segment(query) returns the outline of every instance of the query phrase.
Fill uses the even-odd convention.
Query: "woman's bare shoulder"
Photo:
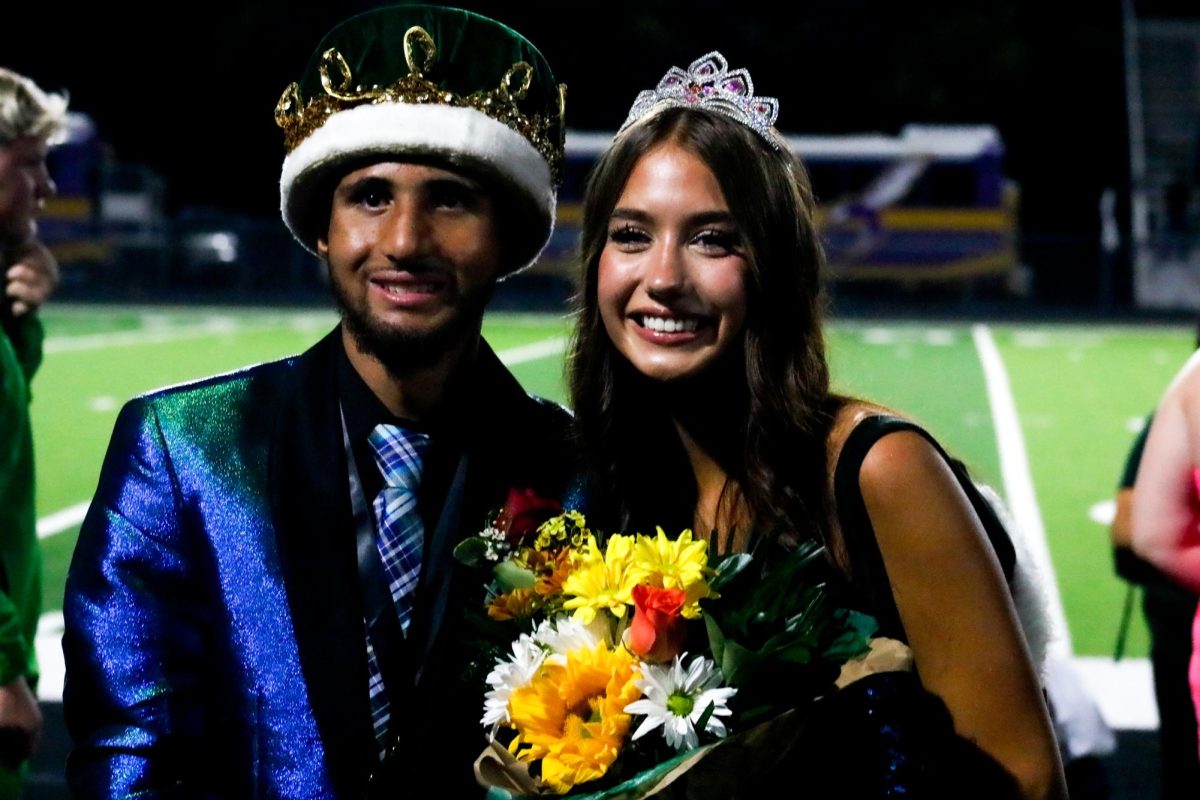
[[[829,473],[831,477],[847,439],[857,426],[869,418],[879,416],[888,416],[911,421],[901,413],[879,404],[870,401],[858,399],[849,399],[838,408],[827,438],[827,453],[829,460]]]

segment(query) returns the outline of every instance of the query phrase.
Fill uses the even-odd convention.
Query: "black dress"
[[[779,750],[771,764],[761,764],[739,781],[738,797],[870,798],[1011,798],[1021,796],[1015,779],[996,761],[970,741],[955,733],[951,716],[941,700],[923,689],[917,672],[889,672],[867,676],[813,703],[791,722],[791,731],[779,730],[778,740],[791,742]],[[870,448],[889,432],[914,431],[931,443],[947,462],[981,520],[1007,578],[1011,579],[1016,559],[1011,539],[989,504],[978,491],[961,463],[952,458],[924,429],[894,416],[878,415],[860,421],[845,441],[834,472],[834,496],[837,516],[853,574],[841,589],[850,605],[877,618],[880,635],[907,642],[859,484],[861,466]],[[707,796],[701,790],[688,796]]]

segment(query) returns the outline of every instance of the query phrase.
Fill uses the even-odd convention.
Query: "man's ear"
[[[316,242],[317,253],[320,258],[327,261],[328,251],[328,245],[325,237],[319,237]]]

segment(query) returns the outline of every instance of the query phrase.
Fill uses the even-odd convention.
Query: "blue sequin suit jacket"
[[[336,387],[337,330],[303,355],[133,399],[119,415],[92,506],[82,528],[67,581],[65,713],[76,747],[68,762],[68,780],[77,797],[362,798],[378,754],[370,722],[363,613]],[[567,415],[560,407],[528,396],[485,344],[460,394],[470,413],[460,414],[465,482],[448,492],[438,523],[427,535],[427,554],[404,658],[408,665],[406,695],[393,709],[402,730],[401,747],[415,770],[459,798],[475,793],[470,764],[485,744],[479,721],[484,687],[463,691],[460,643],[463,604],[481,602],[481,582],[450,557],[454,542],[477,531],[514,485],[557,495],[569,471],[565,454]]]

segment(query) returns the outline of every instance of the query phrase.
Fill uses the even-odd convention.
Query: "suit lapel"
[[[417,659],[414,680],[420,685],[424,667],[436,660],[435,650],[452,595],[453,576],[455,572],[452,551],[460,539],[463,525],[463,506],[469,474],[469,457],[464,453],[459,459],[437,523],[431,536],[425,538],[431,549],[425,561],[426,573],[421,581],[418,602],[419,613],[412,641],[425,643],[422,651],[413,654]]]
[[[334,784],[344,796],[361,795],[376,746],[371,732],[362,605],[357,583],[357,563],[348,492],[348,481],[336,387],[336,349],[339,345],[337,329],[297,360],[295,382],[288,402],[279,410],[278,424],[273,437],[270,480],[272,506],[283,571],[304,678]]]
[[[419,602],[421,628],[416,642],[424,642],[423,651],[411,654],[420,659],[416,666],[417,685],[446,680],[446,675],[425,675],[424,666],[444,663],[455,636],[463,602],[481,602],[480,586],[461,585],[465,576],[478,580],[478,575],[455,563],[451,552],[462,539],[481,530],[488,513],[500,507],[510,485],[521,482],[524,470],[517,468],[520,436],[531,433],[524,424],[529,396],[483,340],[469,379],[458,395],[463,405],[453,410],[454,418],[462,421],[461,433],[463,452],[441,510],[433,536],[427,539],[431,546]]]

